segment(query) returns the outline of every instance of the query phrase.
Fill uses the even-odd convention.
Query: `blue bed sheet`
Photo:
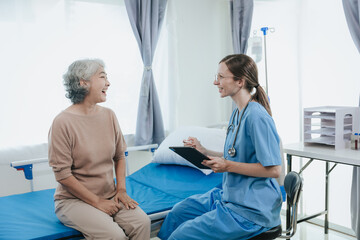
[[[151,163],[126,178],[127,190],[128,194],[139,203],[141,208],[149,215],[155,213],[171,209],[173,205],[187,197],[199,193],[204,193],[212,188],[221,184],[223,174],[213,173],[207,176],[195,169],[190,167],[174,165],[164,165]],[[25,239],[55,239],[72,237],[73,240],[81,237],[80,232],[65,226],[58,220],[54,212],[54,208],[53,197],[55,189],[45,190],[15,195],[3,197],[0,197],[0,240]]]
[[[192,195],[200,193],[204,193],[216,186],[221,186],[222,180],[222,173],[212,173],[209,175],[205,175],[200,171],[191,167],[175,165],[166,165],[154,163],[150,163],[138,171],[127,177],[127,191],[130,196],[139,203],[142,209],[148,214],[162,211],[171,209],[174,204]]]
[[[0,198],[0,240],[23,239],[56,239],[71,236],[81,235],[79,232],[71,228],[64,226],[57,218],[54,212],[54,208],[53,197],[55,189],[48,189],[50,190],[45,190],[9,196],[3,197]]]

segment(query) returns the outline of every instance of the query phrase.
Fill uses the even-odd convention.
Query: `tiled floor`
[[[323,227],[313,224],[305,222],[303,222],[297,225],[297,231],[293,238],[290,239],[295,240],[356,240],[356,238],[348,235],[337,232],[338,231],[329,230],[329,233],[325,236]],[[285,218],[284,217],[283,222],[285,222]]]
[[[309,223],[304,222],[300,224],[299,223],[296,234],[290,239],[293,240],[356,240],[356,238],[354,237],[331,230],[329,230],[329,234],[325,235],[322,227]],[[155,237],[156,238],[151,238],[151,240],[159,240],[159,238]],[[285,218],[284,217],[283,222],[285,222]]]

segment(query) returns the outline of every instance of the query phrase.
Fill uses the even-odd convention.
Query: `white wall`
[[[360,62],[360,56],[351,38],[346,22],[342,5],[342,1],[333,1],[319,0],[315,1],[303,0],[301,6],[303,14],[300,20],[300,61],[301,83],[303,91],[302,96],[302,103],[303,107],[308,107],[328,105],[343,106],[357,106],[359,101],[360,85],[358,73],[358,69]],[[330,222],[350,228],[350,192],[352,172],[352,167],[348,166],[337,166],[330,175]],[[325,204],[322,198],[324,190],[324,163],[318,163],[303,173],[307,188],[304,192],[304,206],[307,213],[312,213],[321,210]]]
[[[268,45],[268,61],[269,93],[274,116],[280,136],[285,144],[302,140],[302,108],[328,105],[341,106],[357,106],[360,90],[360,83],[357,71],[360,61],[360,56],[351,38],[346,22],[341,1],[335,1],[319,0],[315,1],[305,0],[274,0],[270,1],[255,1],[253,24],[254,29],[264,26],[275,27],[276,31],[267,37]],[[330,173],[330,222],[350,229],[350,191],[352,171],[352,167],[339,165]],[[303,193],[303,212],[307,214],[313,214],[324,210],[324,177],[325,167],[323,162],[315,161],[304,172],[305,187]],[[301,159],[293,157],[294,168],[298,171]],[[259,68],[261,69],[263,63],[259,63]],[[263,73],[259,75],[264,77]]]
[[[274,33],[268,32],[266,39],[267,55],[268,87],[271,107],[274,119],[280,136],[284,144],[298,141],[300,133],[299,128],[300,121],[299,110],[299,72],[298,47],[299,43],[298,36],[298,21],[299,17],[298,10],[299,5],[298,1],[280,0],[275,1],[255,1],[254,8],[251,36],[253,36],[255,30],[257,36],[264,36],[260,30],[263,27],[276,28]],[[266,83],[265,78],[265,53],[263,53],[263,60],[258,63],[260,84],[265,88]]]
[[[166,21],[163,27],[154,63],[156,69],[168,67],[167,75],[158,76],[160,71],[155,71],[154,75],[163,111],[169,114],[164,114],[165,128],[171,131],[182,125],[193,125],[204,126],[222,122],[227,122],[231,112],[231,98],[220,99],[217,88],[213,86],[213,76],[216,72],[219,60],[228,54],[233,54],[232,48],[229,6],[229,2],[222,0],[169,0]],[[298,1],[255,1],[252,29],[259,29],[264,26],[275,27],[276,33],[268,35],[267,42],[269,91],[274,118],[277,124],[279,133],[285,143],[298,141],[300,133],[299,127],[300,121],[299,111],[298,46],[298,15],[293,13],[298,11]],[[261,85],[265,86],[264,65],[264,60],[259,65]],[[168,39],[168,44],[165,51],[161,43],[164,33]],[[275,8],[271,7],[274,3],[282,6]]]
[[[180,126],[189,125],[205,126],[225,121],[227,121],[231,113],[231,101],[228,99],[220,99],[217,88],[213,84],[214,76],[217,70],[218,62],[226,55],[232,53],[232,48],[229,13],[229,5],[228,1],[215,0],[168,0],[168,8],[167,17],[164,31],[168,31],[169,42],[167,63],[169,68],[169,75],[164,77],[164,82],[168,81],[165,89],[160,82],[157,86],[159,90],[159,95],[163,95],[168,92],[168,99],[165,98],[162,102],[162,107],[168,112],[168,116],[164,116],[166,128],[171,131]],[[165,58],[158,58],[154,60],[164,61]]]

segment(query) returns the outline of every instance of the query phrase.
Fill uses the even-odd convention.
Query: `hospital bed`
[[[126,177],[126,181],[127,191],[130,196],[139,203],[140,207],[147,213],[151,220],[151,226],[152,236],[156,235],[160,227],[163,220],[171,208],[178,202],[194,194],[206,192],[216,186],[221,186],[222,177],[222,173],[213,173],[206,175],[196,169],[187,166],[153,163],[149,163],[139,170]],[[79,239],[83,238],[81,233],[71,228],[64,226],[57,218],[54,212],[54,205],[53,196],[56,189],[48,189],[46,190],[36,191],[8,196],[0,197],[0,239]],[[11,166],[19,170],[23,170],[26,178],[32,182],[32,170],[33,164],[40,163],[48,160],[46,159],[34,159],[36,160],[16,161],[11,163]],[[147,149],[154,151],[154,144],[149,146],[128,148],[128,152]]]
[[[217,151],[222,151],[225,139],[225,130],[217,129],[194,127],[187,127],[177,129],[166,138],[161,144],[157,150],[152,162],[147,164],[137,171],[126,177],[126,181],[127,191],[130,196],[139,203],[141,208],[147,213],[151,220],[151,231],[152,237],[156,235],[160,228],[163,220],[174,205],[180,201],[192,195],[206,192],[214,187],[221,187],[222,179],[222,173],[217,173],[205,174],[198,169],[192,167],[179,165],[177,164],[183,164],[176,154],[167,149],[170,146],[178,146],[182,144],[182,140],[189,136],[194,136],[201,140],[202,144],[209,149]],[[34,191],[33,183],[31,185],[31,192],[3,197],[0,197],[0,239],[76,239],[83,238],[80,232],[65,226],[58,220],[54,212],[54,207],[53,196],[56,189],[50,189],[38,191]],[[48,162],[47,158],[40,158],[31,160],[11,162],[11,166],[19,170],[23,170],[26,178],[32,183],[33,176],[32,171],[33,164]],[[129,154],[134,151],[150,150],[153,154],[158,145],[148,145],[146,146],[129,147],[126,153],[127,159]],[[286,194],[282,187],[283,196]],[[283,179],[278,182],[282,185]]]

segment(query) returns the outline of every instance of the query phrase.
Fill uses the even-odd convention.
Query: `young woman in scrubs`
[[[230,96],[237,106],[230,119],[223,153],[212,151],[203,147],[196,138],[190,137],[184,141],[184,145],[194,147],[205,155],[209,156],[210,160],[204,160],[203,164],[210,167],[214,172],[224,172],[223,176],[222,189],[215,188],[206,193],[192,196],[175,205],[166,218],[158,235],[162,239],[188,240],[193,239],[248,239],[281,224],[280,213],[282,201],[280,188],[275,178],[279,177],[281,169],[281,160],[279,144],[279,137],[273,120],[267,96],[258,81],[258,74],[255,62],[248,56],[242,54],[228,55],[220,61],[214,83],[218,87],[221,98]]]

